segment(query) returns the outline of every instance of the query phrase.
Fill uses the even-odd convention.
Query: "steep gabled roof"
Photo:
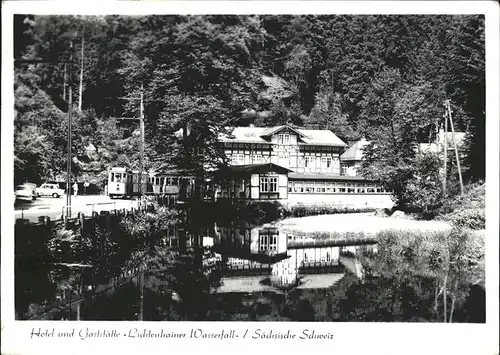
[[[303,129],[297,130],[304,134],[302,138],[304,144],[315,145],[321,145],[343,147],[348,146],[338,137],[330,130],[317,130]]]
[[[367,141],[363,138],[355,143],[340,156],[340,160],[343,161],[361,161],[363,156],[363,150],[370,142]]]
[[[347,145],[332,132],[328,130],[320,130],[298,129],[287,126],[280,126],[276,127],[233,127],[231,134],[223,134],[218,137],[223,142],[257,143],[266,144],[270,144],[270,142],[263,138],[272,134],[285,127],[288,127],[297,133],[301,138],[303,142],[298,144],[318,145],[331,146],[344,147]],[[229,127],[227,131],[231,130]]]
[[[281,125],[283,126],[270,127],[265,129],[261,136],[264,137],[269,136],[280,131],[281,130],[287,128],[293,131],[299,135],[299,136],[304,137],[304,134],[302,133],[298,130],[288,125]]]

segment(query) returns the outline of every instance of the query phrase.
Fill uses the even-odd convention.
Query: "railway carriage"
[[[190,196],[195,192],[195,183],[196,179],[192,176],[181,174],[178,172],[172,172],[168,174],[158,174],[151,172],[144,172],[140,183],[140,171],[119,167],[113,167],[108,172],[108,195],[112,198],[126,198],[134,196],[139,196],[141,191],[143,195],[177,195],[181,200]],[[142,189],[139,188],[141,183]]]

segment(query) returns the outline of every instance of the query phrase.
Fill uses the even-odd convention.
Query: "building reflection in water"
[[[275,227],[265,225],[260,227],[229,227],[215,226],[214,232],[213,250],[220,254],[226,268],[224,273],[226,277],[247,276],[256,276],[269,275],[271,284],[279,286],[298,284],[299,275],[311,273],[333,273],[338,272],[340,247],[323,242],[319,244],[314,241],[296,237],[289,235]]]

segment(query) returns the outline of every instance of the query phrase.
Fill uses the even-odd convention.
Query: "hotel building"
[[[351,167],[360,163],[344,159],[346,153],[353,150],[353,157],[357,158],[361,155],[356,150],[362,149],[362,144],[349,148],[346,143],[329,130],[299,129],[286,125],[275,127],[235,127],[219,137],[224,146],[225,152],[229,162],[229,167],[220,177],[221,185],[217,196],[221,198],[248,199],[276,199],[291,203],[325,202],[345,206],[386,207],[392,205],[389,192],[377,183],[358,176]]]

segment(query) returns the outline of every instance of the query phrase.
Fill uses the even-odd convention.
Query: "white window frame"
[[[286,133],[282,134],[279,134],[278,137],[278,144],[285,145],[289,145],[290,143],[290,134]]]
[[[313,169],[315,164],[314,165],[315,159],[315,158],[316,157],[307,155],[307,156],[304,157],[304,167],[309,169]]]
[[[240,153],[233,153],[231,157],[231,165],[243,165],[244,163],[244,154]]]
[[[348,167],[347,164],[341,164],[341,175],[343,176],[347,175],[347,171]]]
[[[262,193],[277,193],[278,191],[278,176],[272,176],[267,175],[265,176],[260,176],[260,185],[259,185],[261,194]]]
[[[263,159],[262,155],[258,154],[252,154],[252,164],[261,164]]]

